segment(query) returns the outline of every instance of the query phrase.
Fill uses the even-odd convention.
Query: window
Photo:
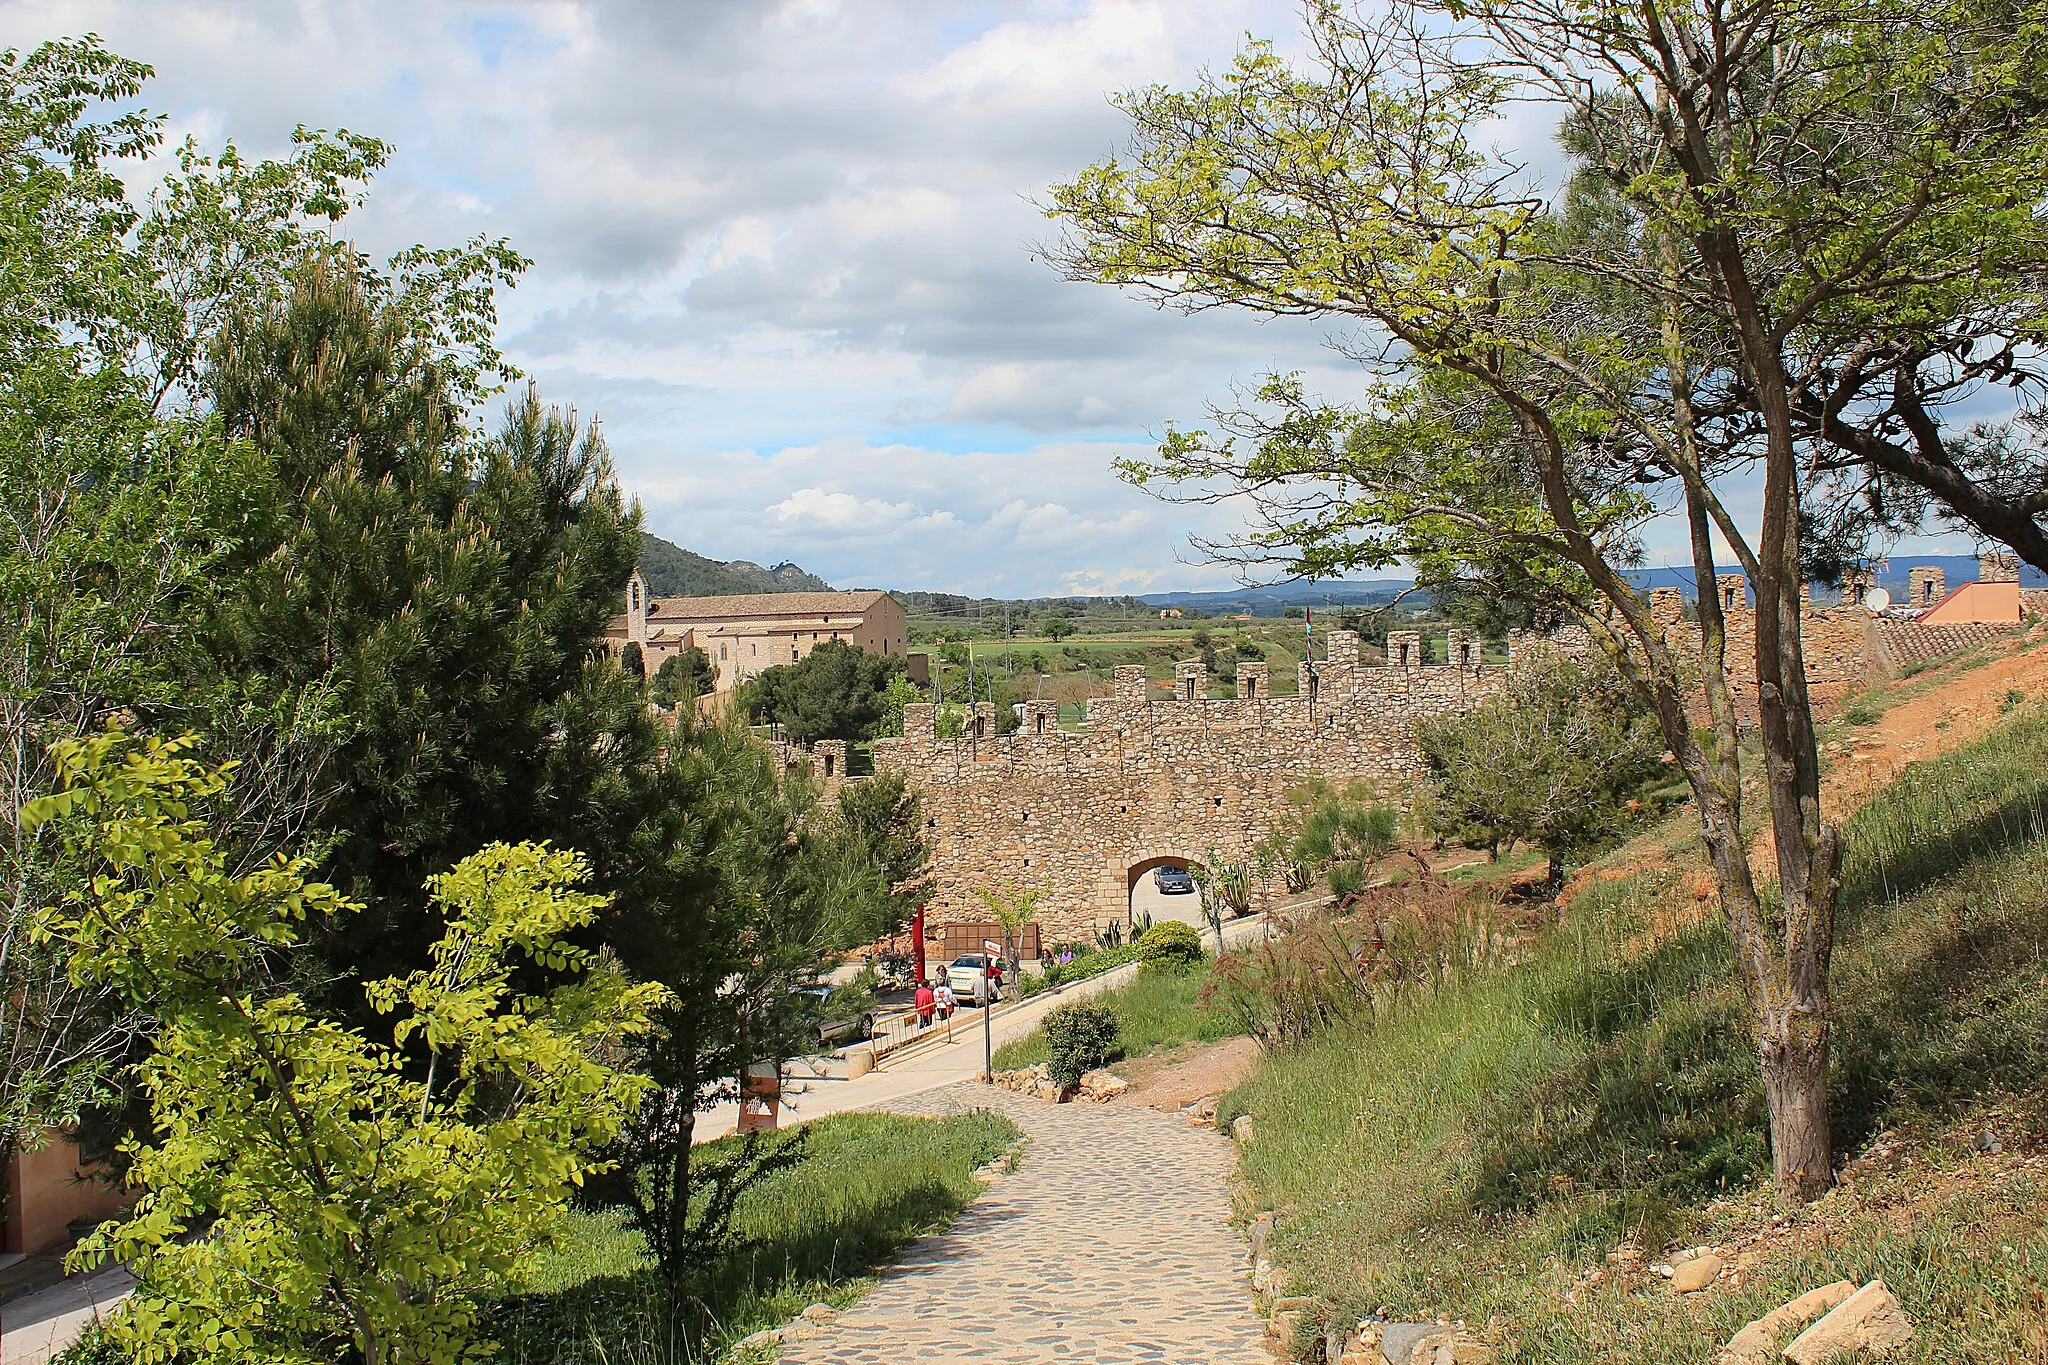
[[[791,653],[791,660],[793,663],[800,661],[800,651],[796,646],[792,646]]]
[[[719,649],[719,657],[722,662],[727,659],[727,651],[728,647],[725,643],[721,643]]]

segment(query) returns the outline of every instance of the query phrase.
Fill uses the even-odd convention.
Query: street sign
[[[987,940],[982,940],[982,946],[985,952],[993,954],[1000,954],[1002,951],[1002,945],[998,942]]]

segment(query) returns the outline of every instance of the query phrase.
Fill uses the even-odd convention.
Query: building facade
[[[630,643],[639,645],[650,677],[666,661],[693,646],[704,652],[713,671],[715,692],[728,692],[769,667],[799,662],[822,642],[840,640],[873,654],[903,656],[907,653],[907,613],[886,591],[784,593],[705,597],[652,597],[637,569],[627,583],[624,615],[614,618],[607,632],[607,646],[617,654]]]

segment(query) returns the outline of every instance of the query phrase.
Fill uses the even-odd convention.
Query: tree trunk
[[[1796,1005],[1771,1024],[1758,1042],[1770,1125],[1775,1185],[1784,1196],[1806,1203],[1823,1195],[1834,1183],[1827,1079],[1828,1025],[1824,1014],[1808,1013]]]

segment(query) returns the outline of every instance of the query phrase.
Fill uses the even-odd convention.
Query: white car
[[[955,959],[948,967],[946,973],[947,982],[963,1007],[975,1004],[977,997],[977,981],[985,978],[988,965],[988,958],[983,953],[966,953]],[[989,981],[988,987],[992,993],[992,999],[998,1001],[1002,998],[999,982]]]

